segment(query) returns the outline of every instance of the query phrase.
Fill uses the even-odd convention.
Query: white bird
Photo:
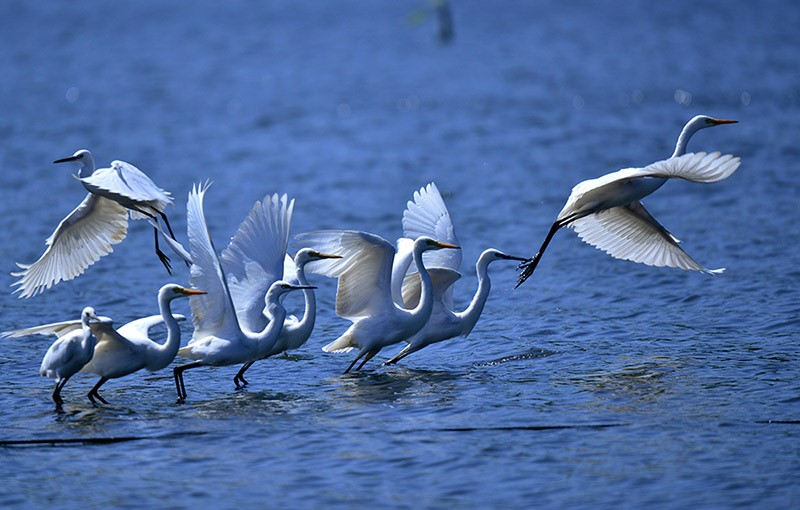
[[[179,355],[196,361],[175,368],[173,372],[179,402],[185,401],[186,395],[183,372],[188,369],[204,366],[219,366],[244,363],[262,358],[273,348],[283,327],[286,311],[280,301],[283,295],[294,290],[300,290],[314,287],[292,284],[281,279],[271,284],[265,294],[263,309],[258,311],[254,306],[238,310],[232,299],[232,292],[209,232],[203,209],[204,196],[208,188],[208,184],[191,189],[187,205],[187,225],[191,261],[191,282],[193,286],[201,285],[207,291],[207,295],[191,297],[190,302],[193,313],[194,331],[192,339],[187,346],[179,350]],[[287,206],[284,196],[279,207],[268,207],[266,216],[260,216],[259,221],[266,221],[274,236],[280,238],[284,229],[289,230],[285,220]],[[248,287],[248,283],[259,284],[258,277],[264,275],[264,267],[247,258],[247,252],[243,250],[241,254],[244,272],[251,271],[249,278],[236,281],[240,287],[236,292],[244,293],[248,288],[251,295],[260,295],[260,290]],[[251,330],[245,323],[256,328],[261,321],[262,310],[266,313],[266,326],[261,330]],[[245,299],[241,302],[251,303],[251,299]],[[276,247],[264,247],[272,251]],[[283,253],[279,260],[283,264]]]
[[[61,221],[55,231],[46,241],[47,248],[40,258],[32,264],[17,264],[21,270],[11,275],[19,278],[13,285],[20,298],[29,298],[62,281],[68,281],[80,275],[97,260],[113,251],[112,245],[117,244],[126,237],[128,216],[132,219],[149,218],[151,222],[157,222],[157,218],[161,217],[172,234],[171,228],[163,211],[172,200],[168,193],[154,184],[152,180],[134,166],[123,161],[112,161],[110,168],[95,169],[95,163],[89,150],[81,149],[71,156],[53,162],[58,163],[70,162],[79,166],[76,177],[89,192],[80,204],[66,217]],[[158,248],[158,237],[156,232],[156,253],[169,272],[169,258]]]
[[[174,284],[165,284],[158,292],[159,315],[153,315],[132,321],[115,330],[110,322],[101,324],[95,331],[98,338],[93,358],[85,365],[81,371],[95,374],[101,377],[88,394],[89,401],[96,403],[95,398],[103,403],[108,403],[98,392],[99,388],[110,379],[119,378],[143,369],[153,372],[164,368],[170,364],[175,357],[180,345],[181,334],[178,321],[186,319],[180,314],[172,314],[170,304],[173,299],[204,294],[202,290],[187,288]],[[166,340],[162,345],[149,338],[149,329],[162,323],[166,324],[167,334]]]
[[[697,115],[685,125],[679,137],[672,157],[641,168],[627,168],[579,183],[575,186],[537,253],[518,267],[522,270],[516,288],[532,275],[554,234],[564,226],[575,229],[581,239],[614,257],[655,266],[666,266],[717,274],[723,270],[709,270],[695,261],[678,246],[679,240],[655,220],[639,201],[659,188],[670,178],[681,178],[696,182],[711,183],[725,179],[739,167],[740,159],[730,155],[720,156],[720,152],[710,153],[684,154],[689,139],[698,129],[737,122]]]
[[[426,253],[429,257],[423,257],[423,261],[431,277],[433,288],[433,307],[430,317],[422,329],[406,340],[408,345],[384,364],[392,364],[428,345],[461,335],[465,337],[472,331],[483,310],[491,288],[491,281],[488,274],[488,267],[494,260],[513,260],[524,261],[524,258],[508,255],[491,247],[480,254],[476,264],[478,287],[469,305],[461,312],[454,311],[453,294],[453,285],[461,276],[459,272],[461,250],[450,250]],[[414,193],[414,201],[409,201],[403,216],[404,235],[410,238],[424,236],[435,237],[451,244],[458,244],[450,214],[435,184],[431,183]],[[419,273],[412,267],[412,272],[406,275],[402,287],[402,305],[407,308],[418,305],[421,291]]]
[[[422,255],[424,251],[460,247],[425,237],[420,237],[414,241],[412,252],[413,261],[419,269],[421,285],[419,304],[409,311],[393,302],[391,286],[393,260],[396,252],[393,246],[380,236],[358,231],[320,231],[297,235],[297,239],[319,251],[343,255],[342,259],[321,261],[315,265],[312,272],[338,278],[336,314],[351,321],[352,325],[336,340],[323,347],[324,352],[347,352],[355,348],[359,349],[358,355],[344,372],[348,373],[359,359],[364,358],[357,371],[384,347],[408,338],[422,328],[430,315],[433,306],[432,285],[431,278],[423,264]]]
[[[63,400],[60,395],[61,391],[69,379],[83,367],[93,356],[97,339],[91,328],[98,323],[111,320],[98,317],[92,307],[85,307],[82,312],[81,319],[50,324],[2,333],[3,337],[19,337],[34,334],[55,334],[58,338],[48,349],[42,361],[39,375],[56,379],[56,383],[52,396],[57,412],[62,410]]]

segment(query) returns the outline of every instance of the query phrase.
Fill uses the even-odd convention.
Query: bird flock
[[[707,184],[728,178],[740,166],[740,158],[715,152],[686,153],[687,142],[699,129],[737,122],[698,115],[683,127],[671,157],[639,168],[626,168],[576,184],[535,256],[528,258],[513,256],[493,248],[485,249],[476,260],[477,289],[464,310],[455,309],[452,286],[461,276],[462,253],[449,211],[436,185],[431,182],[414,193],[402,216],[403,236],[393,243],[373,233],[350,230],[321,230],[290,235],[295,200],[275,192],[255,203],[221,254],[215,247],[206,220],[204,202],[210,183],[194,184],[186,204],[188,249],[177,240],[164,211],[174,199],[132,164],[113,160],[109,168],[96,169],[92,154],[85,148],[53,163],[77,165],[76,177],[88,192],[82,202],[61,221],[47,241],[44,253],[33,264],[19,264],[12,287],[19,298],[32,298],[60,282],[74,279],[126,237],[128,220],[144,219],[153,226],[156,256],[171,275],[172,261],[159,247],[159,238],[190,268],[189,285],[165,284],[158,292],[159,314],[141,318],[115,329],[113,321],[87,306],[78,319],[4,332],[3,336],[53,335],[57,337],[42,359],[40,374],[56,380],[52,396],[57,411],[63,411],[62,389],[73,375],[83,371],[100,377],[87,396],[93,404],[108,403],[98,392],[107,381],[144,369],[155,371],[168,367],[177,355],[189,361],[172,369],[178,402],[186,401],[185,371],[203,367],[241,365],[233,380],[237,390],[249,384],[244,374],[256,361],[301,347],[311,336],[316,320],[315,286],[309,283],[306,273],[337,279],[336,314],[352,323],[339,337],[321,347],[326,353],[356,352],[344,373],[360,369],[384,348],[404,341],[406,345],[383,364],[394,364],[429,345],[472,332],[491,292],[490,263],[505,260],[519,261],[518,287],[531,276],[555,233],[563,227],[573,228],[581,239],[616,258],[646,264],[719,274],[725,269],[707,269],[680,248],[678,239],[649,214],[640,201],[673,177]],[[194,333],[182,348],[179,323],[186,318],[171,312],[170,303],[178,298],[189,298]],[[300,290],[304,296],[303,317],[289,316],[283,304],[284,295]],[[149,329],[164,324],[168,334],[163,344],[150,339]],[[292,256],[287,252],[291,237],[302,247]]]

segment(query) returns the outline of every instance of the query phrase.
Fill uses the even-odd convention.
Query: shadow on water
[[[202,435],[206,432],[198,431],[185,431],[164,434],[153,436],[131,436],[109,437],[62,438],[29,439],[17,440],[0,440],[0,447],[10,448],[21,447],[45,447],[68,446],[79,446],[102,445],[126,442],[148,440],[168,440],[185,437]]]
[[[352,373],[331,378],[327,381],[336,395],[351,402],[360,403],[390,403],[402,398],[417,397],[434,392],[440,393],[433,389],[463,377],[464,373],[439,370],[429,370],[415,369],[398,366],[382,367],[380,372],[365,371]]]
[[[506,356],[488,361],[475,363],[473,366],[477,367],[490,366],[494,366],[506,363],[520,361],[540,359],[558,354],[558,352],[540,348],[533,347],[529,351],[519,354]]]

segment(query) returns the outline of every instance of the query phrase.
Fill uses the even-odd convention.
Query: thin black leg
[[[173,240],[177,241],[177,240],[172,229],[167,217],[165,213],[161,212],[159,212],[159,213],[165,224]],[[188,261],[184,260],[185,263],[187,267],[190,267],[191,265]]]
[[[97,404],[95,398],[104,404],[109,404],[103,397],[99,395],[98,390],[104,383],[108,381],[108,378],[102,376],[100,379],[87,395],[89,399],[93,404]]]
[[[358,371],[370,360],[380,351],[378,350],[368,351],[367,355],[356,369],[356,371]]]
[[[418,349],[411,350],[411,344],[409,344],[395,356],[383,364],[386,365],[390,365],[395,364],[410,354],[417,351]]]
[[[183,403],[185,400],[187,395],[183,378],[183,372],[188,369],[204,366],[206,365],[202,362],[197,361],[179,366],[173,369],[173,373],[176,385],[178,396],[177,403]]]
[[[557,231],[566,223],[562,221],[556,221],[553,224],[538,252],[530,259],[520,264],[517,268],[522,270],[515,288],[517,288],[529,278],[533,273],[549,243]]]
[[[350,371],[359,359],[367,353],[367,351],[361,351],[357,356],[351,363],[344,372],[344,374],[346,374],[350,372]]]
[[[157,255],[159,259],[166,269],[171,276],[172,270],[169,257],[162,251],[160,250],[158,238],[159,234],[158,229],[154,227],[155,250]]]
[[[244,378],[244,374],[254,363],[254,361],[251,361],[244,364],[238,372],[234,378],[234,382],[236,387],[236,389],[240,389],[249,384],[249,382]]]

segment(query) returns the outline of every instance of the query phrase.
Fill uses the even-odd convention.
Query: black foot
[[[156,253],[159,258],[161,262],[167,270],[168,274],[172,275],[172,269],[170,261],[170,259],[164,252],[159,249],[160,250],[156,250]]]

